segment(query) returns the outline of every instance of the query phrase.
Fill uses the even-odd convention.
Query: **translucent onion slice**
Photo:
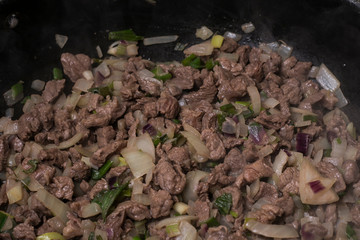
[[[253,32],[255,29],[255,25],[254,27],[253,23],[249,22],[250,23],[245,23],[241,25],[241,28],[243,32],[248,33]]]
[[[97,215],[101,213],[102,212],[101,208],[97,203],[93,202],[81,207],[81,217],[86,218],[92,217]]]
[[[13,179],[7,179],[6,184],[6,192],[9,203],[10,204],[16,203],[16,202],[20,201],[23,197],[22,185],[21,182],[19,182]]]
[[[169,43],[173,42],[177,40],[179,36],[177,35],[168,35],[166,36],[160,36],[154,37],[144,38],[143,43],[145,46],[149,45],[160,44]]]
[[[187,221],[181,221],[179,227],[181,234],[174,239],[179,240],[185,240],[183,239],[190,240],[197,240],[197,231],[193,225],[192,225]]]
[[[279,239],[286,238],[297,238],[300,236],[299,235],[295,228],[291,227],[293,226],[285,225],[265,224],[254,220],[250,220],[245,223],[245,228],[252,232],[253,233],[263,236],[271,238],[281,238]]]
[[[200,180],[208,176],[210,174],[209,173],[199,170],[194,170],[196,171],[191,171],[186,174],[186,183],[185,188],[183,192],[183,197],[185,202],[187,202],[191,200],[194,201],[198,198],[198,196],[196,192],[196,189],[198,185]]]
[[[178,216],[167,218],[164,219],[158,222],[155,226],[155,228],[159,229],[166,226],[173,224],[179,223],[183,221],[185,221],[189,222],[193,220],[197,220],[198,218],[197,216],[193,216],[185,215],[183,216]]]
[[[262,105],[265,106],[263,107],[268,109],[271,108],[275,108],[279,103],[279,101],[274,98],[270,98],[272,97],[268,98],[264,101],[263,101]]]
[[[209,158],[210,156],[210,152],[209,150],[199,137],[190,132],[186,131],[182,131],[180,132],[194,148],[198,154],[206,158]]]
[[[273,169],[275,173],[279,176],[281,175],[283,168],[287,162],[289,157],[288,156],[285,152],[284,150],[280,150],[273,163]]]
[[[325,64],[321,63],[320,67],[316,76],[316,79],[319,83],[324,89],[329,90],[333,92],[340,87],[340,82],[332,72],[327,68]]]
[[[154,163],[155,159],[155,148],[152,139],[148,133],[144,133],[144,134],[138,137],[131,137],[129,138],[127,147],[131,148],[132,147],[136,147],[137,149],[149,154],[152,158]]]
[[[146,174],[152,169],[155,167],[152,156],[147,153],[137,149],[137,148],[132,147],[134,148],[124,148],[121,152],[122,155],[129,166],[132,173],[136,178],[140,177]]]
[[[45,146],[45,149],[55,148],[62,149],[66,149],[71,147],[80,141],[84,135],[84,133],[83,132],[79,132],[69,139],[60,143],[58,146],[54,144],[50,144]]]
[[[202,40],[206,40],[212,36],[213,34],[213,33],[210,29],[205,26],[200,27],[202,28],[196,29],[196,34],[195,34],[197,38],[201,38]]]
[[[208,41],[206,42],[194,45],[184,50],[184,54],[189,55],[194,54],[197,56],[208,56],[212,54],[214,48],[211,43],[212,42]]]
[[[257,115],[260,113],[261,107],[261,100],[259,92],[256,86],[254,85],[250,85],[252,86],[247,87],[247,90],[250,97],[253,109],[254,114]]]

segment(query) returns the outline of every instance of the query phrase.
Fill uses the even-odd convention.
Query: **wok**
[[[107,40],[107,31],[131,28],[138,34],[146,37],[162,35],[178,34],[182,43],[195,43],[200,41],[194,37],[195,29],[205,25],[214,31],[222,34],[226,31],[241,32],[240,24],[251,21],[256,27],[256,31],[250,34],[244,34],[241,43],[253,45],[262,42],[281,40],[294,47],[293,54],[301,61],[311,61],[316,65],[324,62],[341,82],[341,89],[350,103],[344,110],[360,129],[360,2],[356,0],[349,1],[331,0],[303,0],[299,1],[281,0],[241,0],[227,1],[205,0],[184,0],[180,1],[160,0],[147,1],[143,0],[59,0],[55,1],[39,0],[34,1],[22,0],[0,0],[0,82],[3,93],[19,80],[25,81],[25,96],[31,93],[30,84],[35,79],[50,80],[52,76],[52,67],[61,67],[59,59],[62,52],[84,53],[97,58],[95,47],[99,45],[104,53],[111,42]],[[179,60],[183,59],[183,53],[173,51],[175,43],[144,47],[140,42],[140,56],[154,61]],[[62,50],[56,45],[54,36],[56,33],[69,36],[69,40]],[[15,28],[9,28],[8,21],[14,14],[19,21]],[[0,102],[1,116],[7,108],[2,96]],[[17,104],[16,116],[19,116],[21,104]]]

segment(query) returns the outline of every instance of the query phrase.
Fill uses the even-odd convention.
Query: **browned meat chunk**
[[[165,118],[171,119],[176,118],[180,110],[180,107],[178,102],[177,99],[170,95],[163,94],[157,101],[157,108],[161,114],[163,114]]]
[[[202,131],[201,136],[202,140],[205,141],[206,147],[209,149],[210,153],[210,159],[213,160],[219,160],[225,157],[226,153],[225,148],[220,138],[214,129],[206,129]]]
[[[162,190],[156,191],[152,189],[151,189],[149,193],[150,201],[151,199],[150,209],[151,217],[156,218],[168,216],[173,205],[173,201],[170,194],[166,191]]]
[[[74,184],[71,178],[70,177],[62,176],[56,176],[58,177],[54,177],[53,180],[54,183],[49,186],[53,189],[51,189],[51,193],[55,195],[58,198],[63,199],[72,200],[74,185]]]
[[[100,128],[96,129],[95,133],[97,137],[97,142],[100,149],[108,144],[115,138],[116,134],[116,133],[112,126],[107,126]]]
[[[120,141],[115,141],[99,149],[95,152],[94,153],[90,159],[91,163],[99,167],[103,165],[109,156],[125,147],[126,145],[126,141],[124,140],[118,140]]]
[[[185,186],[186,180],[185,176],[181,169],[180,165],[176,164],[172,165],[168,161],[164,160],[160,160],[157,164],[155,168],[154,175],[154,183],[160,186],[163,190],[167,191],[171,194],[178,194],[182,192]]]
[[[322,161],[316,165],[320,173],[329,178],[335,178],[336,180],[336,181],[333,187],[334,187],[335,192],[341,192],[345,190],[346,189],[346,185],[343,177],[339,170],[331,163]]]
[[[49,102],[50,103],[54,101],[60,94],[64,88],[65,86],[65,79],[61,79],[63,80],[53,80],[49,81],[46,83],[44,91],[43,90],[42,96],[45,102]]]
[[[35,240],[36,238],[35,232],[34,231],[34,227],[30,225],[27,223],[22,223],[16,226],[15,226],[12,233],[15,238],[18,239],[31,240]]]
[[[56,171],[55,168],[50,166],[46,164],[39,164],[35,172],[31,174],[38,182],[44,186],[50,184],[50,182],[54,176]]]
[[[63,68],[65,74],[69,77],[72,82],[74,82],[80,78],[82,77],[82,73],[87,70],[90,70],[91,66],[91,59],[87,56],[83,54],[79,54],[75,55],[68,53],[63,53],[61,56],[61,61]]]

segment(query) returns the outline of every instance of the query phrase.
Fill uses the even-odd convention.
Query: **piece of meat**
[[[333,179],[334,179],[335,177],[336,181],[333,186],[336,193],[344,191],[346,189],[346,185],[343,177],[340,171],[331,163],[323,161],[322,161],[317,164],[317,168],[320,173],[326,177]]]
[[[186,123],[190,125],[199,131],[201,131],[202,127],[202,119],[204,115],[204,113],[200,111],[193,110],[188,107],[182,107],[181,110],[180,115],[180,119],[182,123]]]
[[[211,71],[208,76],[204,79],[203,85],[201,86],[199,90],[190,92],[191,93],[185,94],[184,93],[183,97],[188,104],[198,103],[202,100],[204,100],[211,103],[214,99],[217,92],[217,88],[214,84],[214,75]]]
[[[308,75],[312,66],[312,63],[310,62],[300,62],[300,61],[296,63],[294,67],[286,71],[285,75],[290,78],[295,78],[300,81],[303,82],[307,80],[308,79]]]
[[[239,44],[233,39],[225,37],[222,45],[220,48],[220,51],[230,53],[234,52],[239,46]]]
[[[109,156],[116,152],[121,150],[122,148],[126,147],[127,143],[125,140],[121,140],[117,141],[114,141],[103,147],[94,152],[90,159],[90,162],[96,166],[101,167],[105,162]]]
[[[185,147],[181,146],[183,147],[175,147],[171,148],[167,155],[170,161],[174,162],[175,164],[179,164],[182,168],[186,170],[190,170],[191,166],[191,161],[189,153],[189,150]]]
[[[114,130],[112,126],[107,126],[100,128],[96,129],[95,134],[97,137],[97,143],[99,147],[100,148],[101,148],[109,144],[114,139],[116,135],[116,131]]]
[[[0,239],[5,240],[12,240],[12,238],[10,234],[11,233],[0,233]]]
[[[271,128],[277,130],[278,130],[284,126],[285,124],[289,119],[290,115],[285,115],[281,113],[274,114],[268,115],[269,114],[265,112],[267,111],[261,111],[260,114],[253,120],[255,121],[267,127],[267,128]]]
[[[70,202],[70,207],[73,212],[76,213],[77,216],[82,217],[82,207],[87,205],[91,203],[87,197],[88,196],[82,196],[80,197],[79,197]]]
[[[230,167],[230,171],[229,175],[233,175],[235,176],[241,173],[246,165],[246,160],[242,155],[239,149],[237,148],[232,148],[228,153],[225,158],[224,160],[224,164]]]
[[[49,185],[51,181],[55,174],[56,170],[55,168],[50,166],[46,164],[40,164],[36,167],[38,168],[30,175],[42,185],[45,186]]]
[[[52,216],[52,214],[49,209],[44,206],[36,197],[37,196],[32,195],[28,198],[28,202],[29,210],[33,210],[37,213],[40,218],[43,218],[43,216]]]
[[[279,133],[280,136],[284,139],[288,141],[291,141],[294,137],[294,126],[292,125],[285,124],[284,126],[280,128]]]
[[[261,198],[265,197],[276,198],[278,197],[278,192],[275,186],[271,184],[261,181],[260,180],[259,188],[258,192],[255,194],[252,200],[254,202],[260,199]]]
[[[198,198],[194,203],[191,208],[191,212],[193,216],[194,215],[198,217],[198,222],[200,223],[205,221],[209,219],[210,217],[211,212],[210,202],[207,198],[205,199],[200,199]]]
[[[8,139],[9,145],[11,149],[12,149],[16,152],[21,152],[23,150],[25,143],[18,138],[17,135],[10,135]],[[1,139],[0,142],[0,163],[1,161],[1,155],[2,155],[1,151],[2,146],[1,145]]]
[[[276,73],[279,71],[281,64],[282,60],[280,55],[275,52],[271,52],[270,55],[270,59],[268,59],[263,65],[263,69],[265,77],[266,76],[270,73]]]
[[[144,104],[143,109],[143,113],[145,117],[153,118],[157,116],[159,111],[157,102],[155,101],[153,102],[149,102]]]
[[[149,209],[146,206],[136,202],[130,201],[125,201],[118,204],[118,205],[114,211],[115,212],[125,211],[126,215],[131,219],[137,221],[141,221],[145,219],[150,219],[151,217]]]
[[[243,204],[242,193],[240,189],[234,186],[228,186],[220,190],[221,194],[226,193],[230,193],[232,196],[232,210],[234,211],[240,216],[243,209]]]
[[[160,98],[158,99],[156,103],[157,105],[157,109],[159,110],[160,114],[163,114],[165,118],[172,119],[176,118],[180,110],[180,107],[177,99],[170,95],[165,94],[161,94]]]
[[[244,182],[251,183],[257,179],[265,177],[269,177],[273,174],[273,170],[269,161],[269,159],[260,159],[252,163],[247,165],[244,169],[243,173],[237,177],[235,184],[235,185],[240,187]]]
[[[257,63],[251,63],[247,65],[246,64],[245,70],[245,74],[251,78],[257,83],[259,83],[263,80],[264,76],[262,65],[264,65],[260,62],[255,62]]]
[[[87,70],[90,70],[91,66],[91,58],[83,54],[79,54],[75,55],[68,53],[63,53],[61,56],[61,61],[63,68],[65,74],[69,77],[72,82],[77,82],[75,81],[82,77],[82,73]]]
[[[28,205],[19,205],[21,206],[17,206],[11,213],[14,217],[15,221],[18,223],[27,223],[30,225],[34,226],[38,225],[41,221],[39,217],[35,211],[29,209]]]
[[[219,100],[223,100],[225,98],[230,101],[238,100],[239,99],[247,94],[247,88],[250,84],[251,83],[247,77],[243,75],[241,75],[226,81],[222,81],[222,82],[218,88],[218,92],[217,96]]]
[[[125,173],[128,168],[127,166],[119,166],[111,168],[109,172],[106,174],[105,179],[108,180],[111,178],[115,177],[119,177]]]
[[[269,204],[263,204],[260,209],[254,211],[250,211],[247,216],[249,218],[253,218],[260,222],[265,223],[271,223],[277,218],[275,217],[279,217],[284,213],[282,209],[278,206]]]
[[[301,99],[302,99],[302,95],[300,87],[300,83],[297,79],[293,78],[292,78],[285,80],[285,84],[282,85],[281,88],[282,91],[289,103],[294,105],[299,104]]]
[[[219,63],[222,68],[230,72],[235,77],[241,75],[244,70],[243,66],[234,59],[235,60],[230,60],[224,57],[218,56],[220,57],[215,60],[219,62]]]
[[[73,238],[78,236],[82,236],[84,230],[82,229],[81,220],[72,214],[73,213],[68,212],[67,215],[67,216],[69,220],[67,221],[62,233],[65,238],[70,239],[68,238]]]
[[[103,101],[104,97],[101,95],[97,93],[93,93],[90,92],[86,94],[89,94],[89,98],[88,103],[86,107],[86,109],[89,111],[87,112],[91,112],[93,111],[97,108],[98,108],[102,101]]]
[[[42,93],[42,98],[43,98],[45,102],[51,103],[58,98],[58,97],[63,90],[65,86],[65,79],[60,79],[62,80],[52,80],[47,82],[44,89]]]
[[[163,87],[163,83],[159,80],[155,78],[151,77],[140,77],[140,74],[136,73],[136,77],[140,87],[143,91],[151,95],[152,96],[159,96],[161,92],[161,88]]]
[[[216,165],[211,172],[208,178],[207,182],[211,185],[218,185],[216,184],[225,185],[223,186],[232,184],[235,180],[236,179],[235,176],[229,176],[228,174],[231,168],[231,166],[230,166],[223,163]]]
[[[12,232],[12,234],[15,238],[16,239],[30,240],[34,240],[36,239],[35,230],[34,232],[34,227],[30,225],[27,223],[22,223],[15,226]]]
[[[57,198],[62,199],[72,200],[72,198],[74,191],[74,184],[71,178],[66,176],[57,176],[53,178],[53,182],[54,183],[50,184],[51,190],[49,191],[57,197]]]
[[[202,129],[200,130],[209,129],[216,129],[217,127],[217,114],[215,112],[211,111],[212,112],[207,112],[203,115],[202,120]]]
[[[249,54],[251,50],[251,47],[248,45],[242,45],[236,50],[236,54],[240,55],[239,56],[239,63],[244,67],[246,66],[249,60]]]
[[[103,178],[99,180],[96,183],[91,189],[88,193],[89,198],[92,199],[99,193],[103,191],[104,190],[108,190],[109,188],[108,182],[104,179]]]
[[[161,190],[157,191],[150,188],[149,195],[151,203],[150,204],[150,212],[152,217],[155,218],[164,217],[169,215],[173,205],[173,201],[171,196],[167,191]]]
[[[89,166],[87,166],[85,162],[81,161],[77,161],[71,166],[70,173],[70,177],[77,181],[82,181],[80,180],[85,179],[90,175],[91,169]]]
[[[343,172],[343,177],[346,184],[350,184],[358,181],[359,179],[359,168],[356,161],[350,160],[345,160],[342,166]]]
[[[150,222],[147,227],[148,227],[148,230],[150,234],[150,236],[158,238],[161,240],[167,240],[168,236],[166,232],[166,229],[164,228],[160,228],[160,229],[156,227],[156,222]]]
[[[184,174],[181,169],[181,166],[177,164],[172,165],[168,161],[164,160],[160,160],[155,166],[154,177],[153,179],[155,184],[160,186],[163,190],[167,191],[171,194],[178,194],[182,192],[185,186],[186,180],[186,178]]]
[[[54,165],[58,167],[63,167],[63,164],[67,161],[69,157],[69,153],[66,151],[62,151],[57,148],[51,148],[49,149],[41,149],[38,155],[38,157],[41,161],[46,162],[50,165]]]
[[[326,222],[331,222],[332,224],[336,224],[337,220],[337,207],[336,203],[331,203],[333,204],[328,204],[326,207],[325,212],[325,216]]]
[[[210,152],[210,156],[209,159],[214,160],[219,160],[225,157],[226,153],[225,147],[224,146],[220,138],[214,129],[206,129],[201,132],[201,139],[206,142],[205,143],[206,147],[208,148]]]
[[[318,223],[318,224],[310,222],[308,222],[301,226],[300,234],[303,235],[309,236],[312,239],[323,239],[327,233],[327,229],[322,225]]]
[[[89,183],[84,180],[82,180],[79,186],[81,190],[85,193],[89,193],[87,192],[90,191],[91,187]]]
[[[7,195],[6,192],[6,185],[7,184],[3,183],[0,188],[0,206],[7,203],[8,201]]]
[[[1,136],[0,137],[0,171],[3,171],[5,169],[8,156],[10,155],[10,147],[7,135],[3,135]]]
[[[287,167],[284,171],[279,177],[279,179],[277,185],[282,192],[286,192],[290,194],[299,194],[299,171],[294,167]]]
[[[328,90],[322,89],[319,91],[321,92],[325,95],[324,96],[321,101],[321,106],[325,107],[326,109],[330,110],[334,109],[335,106],[338,101],[338,99],[334,94],[334,93]]]
[[[228,230],[225,226],[221,225],[222,226],[214,227],[210,227],[207,232],[206,235],[206,240],[227,240],[229,239]]]
[[[301,91],[304,97],[305,98],[313,95],[319,92],[320,89],[319,84],[312,80],[308,80],[301,83]]]
[[[350,210],[352,217],[352,222],[358,227],[360,227],[360,205],[356,204],[350,209],[352,210]]]

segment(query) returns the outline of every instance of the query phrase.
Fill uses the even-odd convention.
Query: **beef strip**
[[[94,165],[99,167],[103,165],[109,156],[125,147],[126,147],[127,142],[124,140],[120,140],[118,141],[114,141],[103,147],[94,152],[95,153],[91,156],[90,161]]]
[[[188,107],[182,107],[181,110],[180,115],[180,119],[182,123],[186,123],[190,125],[199,131],[201,131],[202,127],[202,120],[204,113],[200,111],[193,110]]]
[[[234,52],[239,46],[239,44],[233,39],[225,37],[222,45],[220,48],[220,51],[230,53]]]
[[[217,96],[219,100],[223,100],[225,98],[230,101],[238,100],[239,99],[247,94],[247,88],[252,82],[246,76],[242,75],[233,78],[226,81],[223,80],[218,88],[218,92]]]
[[[126,215],[131,219],[137,221],[142,221],[142,220],[151,218],[150,212],[148,208],[144,205],[131,201],[125,201],[118,204],[118,205],[114,211],[114,212],[125,211]]]
[[[38,168],[30,175],[42,185],[45,186],[49,185],[54,176],[56,171],[55,168],[50,166],[46,164],[40,164],[36,167]]]
[[[254,211],[250,211],[247,216],[249,218],[253,218],[260,222],[265,223],[272,223],[276,218],[281,216],[284,212],[280,207],[275,205],[269,204],[263,204],[260,209]]]
[[[65,79],[61,79],[63,80],[53,80],[49,81],[46,83],[44,91],[42,93],[42,98],[43,98],[45,102],[51,103],[55,100],[57,99],[57,98],[63,90],[65,86]]]
[[[173,201],[171,196],[167,191],[161,190],[157,191],[152,189],[151,188],[149,192],[150,202],[151,200],[150,208],[150,212],[152,217],[155,218],[164,217],[169,215],[173,205]]]
[[[219,160],[225,157],[226,153],[225,148],[219,136],[214,129],[206,129],[201,132],[201,139],[206,142],[205,143],[206,147],[208,148],[210,152],[210,156],[209,159],[214,160]]]
[[[91,189],[88,193],[88,197],[91,199],[92,199],[99,193],[104,190],[108,190],[109,188],[108,182],[104,179],[103,178],[99,180],[96,183]]]
[[[329,110],[335,109],[334,108],[335,106],[338,101],[338,99],[334,94],[334,93],[328,90],[322,89],[319,91],[322,92],[324,95],[320,103],[321,103],[322,106]]]
[[[31,209],[31,211],[28,206],[29,205],[21,205],[19,206],[18,206],[11,212],[14,217],[14,218],[17,223],[27,223],[30,225],[34,226],[38,225],[41,221],[39,217],[35,211]]]
[[[114,139],[116,135],[116,131],[114,130],[112,126],[107,126],[100,128],[96,129],[95,133],[97,137],[97,143],[99,147],[100,148],[101,148],[107,145]]]
[[[299,171],[294,167],[287,167],[284,171],[279,177],[279,180],[277,185],[282,192],[286,192],[290,194],[299,194]]]
[[[62,233],[65,238],[72,238],[83,235],[83,231],[81,224],[81,220],[72,214],[73,213],[68,212],[67,214],[68,220],[65,227],[64,228]]]
[[[54,183],[50,184],[51,189],[50,192],[56,196],[58,198],[70,200],[72,200],[72,198],[74,191],[74,184],[71,178],[70,177],[62,176],[57,176],[53,178],[53,182]]]
[[[69,153],[66,151],[62,151],[57,148],[52,148],[48,149],[44,149],[40,150],[38,157],[41,161],[46,162],[50,165],[54,165],[58,167],[63,167],[63,165],[69,158]]]
[[[8,139],[10,148],[12,149],[16,152],[21,152],[23,150],[25,143],[19,139],[16,135],[10,135]],[[1,141],[0,139],[0,163],[1,161],[1,157],[2,153],[1,152],[2,151],[1,148],[4,146],[1,146]]]
[[[68,53],[63,53],[61,56],[61,61],[63,68],[65,74],[69,77],[72,82],[74,82],[80,78],[82,77],[82,73],[87,70],[90,70],[91,66],[91,58],[83,54],[79,54],[75,55]]]
[[[34,232],[34,227],[30,225],[27,223],[22,223],[20,224],[15,226],[12,232],[12,235],[17,239],[30,240],[34,240],[36,239],[35,230]]]
[[[91,167],[87,166],[85,162],[81,161],[76,161],[72,166],[70,170],[70,177],[77,181],[81,181],[83,179],[87,179],[90,174]]]
[[[203,84],[198,91],[193,91],[187,94],[184,94],[183,97],[188,104],[197,103],[201,101],[202,100],[212,103],[217,92],[217,88],[214,84],[214,77],[211,71],[208,76],[204,79],[204,83]]]
[[[281,60],[282,62],[281,56],[275,52],[271,52],[270,55],[270,59],[268,59],[263,65],[263,69],[265,77],[266,76],[270,73],[276,73],[279,71],[281,64]]]
[[[273,174],[273,170],[269,161],[269,159],[260,159],[252,163],[247,165],[244,169],[243,173],[237,177],[235,184],[235,185],[239,187],[243,185],[245,182],[250,183],[251,183],[257,179],[264,177],[269,177]]]
[[[191,161],[189,153],[189,150],[185,147],[174,147],[170,149],[170,150],[167,154],[169,160],[176,164],[180,165],[184,170],[190,170],[191,166]]]
[[[157,105],[157,109],[159,110],[160,114],[163,114],[165,118],[172,119],[176,118],[180,110],[180,107],[178,102],[177,99],[170,95],[164,94],[162,94],[156,103]]]
[[[181,169],[181,166],[177,164],[172,165],[166,160],[162,159],[156,164],[154,174],[154,182],[155,184],[160,186],[163,190],[167,191],[171,194],[178,194],[182,192],[185,186],[186,180],[186,178],[184,174]]]
[[[228,185],[232,184],[235,180],[236,178],[233,176],[229,176],[228,174],[231,169],[231,166],[230,166],[223,163],[216,165],[215,167],[211,172],[208,178],[207,182],[211,185],[218,185],[216,184],[224,185]]]
[[[6,185],[7,184],[3,183],[0,188],[0,206],[7,203],[8,201],[6,191]]]
[[[317,167],[318,171],[326,177],[333,179],[334,179],[335,177],[336,181],[333,187],[334,187],[335,192],[341,192],[345,190],[346,189],[346,185],[343,177],[339,170],[331,163],[322,161],[317,164]]]
[[[246,160],[242,155],[239,149],[238,148],[234,148],[230,150],[225,157],[224,162],[224,164],[229,166],[230,168],[229,176],[230,175],[231,175],[235,176],[241,173],[246,165]]]
[[[149,77],[140,77],[140,74],[137,73],[135,76],[136,76],[138,82],[141,89],[142,90],[147,93],[153,96],[159,96],[161,92],[161,89],[163,85],[161,81],[155,78]]]

